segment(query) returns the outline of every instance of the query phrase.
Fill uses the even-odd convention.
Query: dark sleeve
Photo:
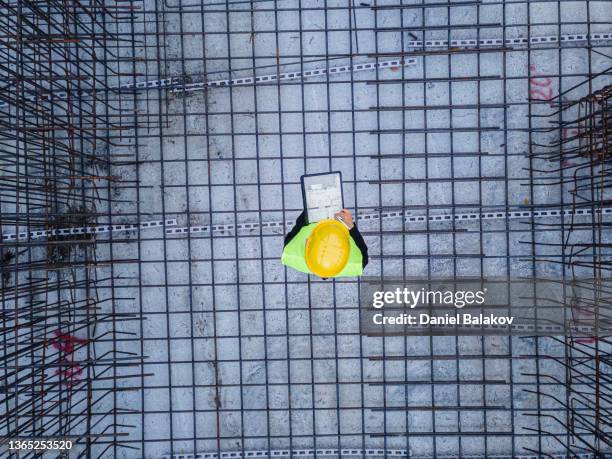
[[[308,224],[306,211],[304,210],[297,219],[295,224],[291,231],[286,235],[284,242],[284,247],[297,235],[301,228]]]
[[[368,256],[368,249],[366,244],[363,238],[358,229],[356,223],[349,232],[355,243],[360,250],[362,255],[362,267],[365,268],[369,261]]]

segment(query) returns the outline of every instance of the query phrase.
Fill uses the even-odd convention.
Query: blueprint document
[[[317,222],[326,219],[333,219],[335,213],[339,212],[343,207],[343,202],[341,176],[340,172],[332,172],[332,173],[308,175],[302,176],[302,182],[305,205],[309,223]]]

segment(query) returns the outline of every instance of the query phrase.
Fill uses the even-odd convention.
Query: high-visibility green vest
[[[305,250],[306,242],[317,223],[312,223],[301,228],[297,235],[284,247],[281,260],[282,264],[304,273],[313,274],[309,269],[305,260]],[[363,271],[362,262],[362,256],[361,252],[351,237],[349,237],[350,247],[349,257],[347,264],[342,271],[333,277],[349,277],[361,275]]]

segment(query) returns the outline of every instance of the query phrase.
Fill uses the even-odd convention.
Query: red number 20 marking
[[[551,78],[547,77],[540,77],[536,75],[529,78],[529,95],[531,99],[535,100],[539,100],[548,101],[552,99],[554,95],[552,87],[552,82]],[[535,66],[531,64],[530,69],[531,72],[535,72],[537,71]]]

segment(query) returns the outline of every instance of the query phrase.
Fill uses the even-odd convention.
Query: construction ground
[[[608,1],[526,0],[364,0],[86,0],[81,2],[0,0],[0,210],[2,287],[0,393],[0,435],[9,438],[72,438],[75,443],[68,457],[208,459],[247,457],[521,457],[612,458],[612,346],[608,337],[536,336],[370,336],[360,333],[360,278],[323,280],[285,268],[280,262],[284,237],[303,208],[301,175],[341,170],[345,201],[368,245],[370,259],[363,276],[398,278],[548,278],[566,285],[586,281],[595,286],[612,277],[611,226],[612,4]],[[595,290],[594,299],[584,304],[598,316],[612,306],[610,290]]]

